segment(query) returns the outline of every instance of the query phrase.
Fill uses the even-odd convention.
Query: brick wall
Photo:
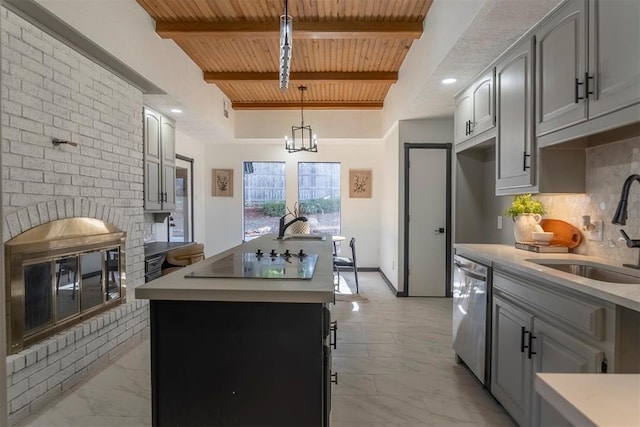
[[[148,321],[147,305],[133,299],[133,289],[144,281],[143,151],[142,144],[142,92],[2,7],[2,142],[3,242],[32,227],[52,220],[77,216],[90,216],[110,222],[127,232],[126,251],[126,278],[128,303],[72,328],[67,332],[8,358],[9,407],[11,420],[15,422],[60,392],[124,347],[145,333]],[[71,141],[79,145],[52,145],[53,138]]]

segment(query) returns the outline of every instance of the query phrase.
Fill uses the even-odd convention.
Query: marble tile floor
[[[395,298],[377,272],[363,272],[359,274],[361,298],[351,298],[347,301],[337,301],[332,310],[333,319],[338,321],[338,345],[333,354],[333,370],[338,373],[338,385],[333,386],[331,427],[506,426],[515,425],[508,415],[482,388],[464,367],[456,364],[451,346],[451,300],[444,298]],[[151,422],[149,341],[145,340],[86,382],[79,384],[58,400],[22,422],[19,426],[120,426],[149,426]],[[348,294],[356,289],[345,281],[340,282],[340,292]],[[352,275],[347,273],[340,276],[351,282]]]

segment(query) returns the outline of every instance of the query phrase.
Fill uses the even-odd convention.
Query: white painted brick
[[[69,365],[48,379],[46,383],[47,389],[50,389],[62,383],[63,380],[71,376],[75,371],[74,365]]]
[[[47,183],[59,185],[70,185],[72,182],[72,178],[76,178],[75,177],[62,173],[46,172],[44,175],[44,182]]]
[[[54,47],[53,52],[53,57],[58,60],[69,66],[73,70],[78,69],[79,65],[77,56],[72,56],[67,49],[63,49],[67,46],[58,46],[60,45]]]
[[[12,181],[5,179],[4,179],[2,183],[2,189],[3,193],[15,193],[22,194],[23,192],[23,183],[18,181]]]
[[[23,156],[27,157],[44,158],[44,152],[43,148],[32,144],[28,144],[16,142],[11,142],[10,147],[10,152],[14,154]]]
[[[77,349],[68,355],[64,357],[60,360],[60,367],[63,369],[69,366],[69,365],[73,365],[77,361],[86,355],[86,347],[82,347],[78,349]]]
[[[70,132],[78,132],[79,128],[78,124],[66,119],[59,117],[53,117],[53,123],[55,127]]]
[[[94,351],[79,359],[75,364],[74,368],[76,372],[81,370],[85,368],[98,359],[98,350],[94,350]]]
[[[19,210],[17,213],[22,233],[30,228],[31,228],[31,226],[29,218],[27,212],[23,210]],[[29,366],[29,363],[27,363],[27,366]],[[29,360],[26,361],[29,362]]]
[[[66,218],[70,218],[74,216],[74,203],[73,199],[68,198],[64,200],[65,204],[65,214]],[[70,331],[75,333],[75,328]]]
[[[42,183],[37,183],[25,182],[23,188],[25,194],[46,195],[53,195],[55,190],[57,192],[58,187],[52,184]]]
[[[28,214],[30,223],[35,227],[41,224],[41,221],[38,210],[36,205],[32,205],[27,208],[27,210]],[[38,361],[42,358],[38,356]],[[45,348],[45,356],[46,354],[46,346]],[[40,348],[39,346],[38,349]]]
[[[80,172],[81,168],[77,165],[66,163],[54,163],[54,172],[59,173],[65,173],[69,175],[70,176],[76,175]]]
[[[67,74],[61,73],[57,71],[53,73],[53,80],[58,83],[68,88],[73,92],[78,91],[80,86],[76,80]]]
[[[45,134],[51,139],[55,138],[65,140],[72,140],[71,132],[50,126],[46,125],[45,128]],[[63,151],[66,149],[62,147],[58,147]]]
[[[42,133],[44,128],[42,123],[36,121],[15,116],[9,116],[9,126],[19,129],[28,131],[36,133]]]
[[[46,146],[51,144],[51,137],[38,133],[23,130],[21,133],[21,139],[22,143],[30,144],[33,145]]]
[[[24,157],[22,166],[26,169],[33,169],[43,171],[53,171],[54,162],[50,160],[38,157],[39,158],[29,157]]]
[[[45,88],[41,85],[36,84],[32,84],[31,82],[26,81],[22,81],[22,88],[25,92],[29,93],[42,101],[51,102],[53,101],[53,93]]]
[[[26,183],[30,182],[39,183],[44,183],[44,174],[42,171],[25,169],[13,168],[9,168],[9,179],[17,181],[21,181]]]
[[[61,197],[66,196],[80,196],[80,188],[76,187],[72,185],[56,185],[54,188],[54,194]]]
[[[38,63],[42,66],[42,59],[43,53],[35,47],[30,45],[19,38],[12,35],[10,35],[8,41],[8,48],[17,52],[21,54],[23,62],[27,60]]]
[[[29,381],[29,387],[33,387],[43,382],[47,382],[47,379],[59,372],[61,366],[59,361],[55,363],[47,366],[31,375],[28,379]]]
[[[97,188],[85,187],[81,188],[80,189],[80,196],[83,197],[100,197],[101,195],[101,189]],[[88,215],[91,217],[96,217],[93,215]]]
[[[29,382],[27,378],[26,378],[15,384],[8,385],[7,390],[7,400],[11,400],[24,393],[28,390]]]
[[[51,125],[53,122],[53,116],[47,112],[27,107],[22,107],[22,118],[27,119],[42,123]]]

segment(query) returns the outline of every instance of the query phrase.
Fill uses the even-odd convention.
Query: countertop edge
[[[527,259],[560,259],[589,261],[609,265],[613,268],[619,269],[624,267],[617,266],[605,259],[584,255],[565,253],[561,254],[553,253],[539,253],[523,251],[507,245],[491,244],[458,244],[453,245],[457,254],[468,257],[481,263],[486,264],[498,269],[503,268],[521,273],[551,283],[556,286],[569,289],[640,312],[640,285],[635,285],[601,282],[577,276],[527,261]]]
[[[288,303],[326,303],[334,301],[333,269],[332,257],[333,245],[330,238],[321,241],[315,240],[300,241],[292,240],[278,240],[272,235],[266,235],[234,247],[162,277],[138,286],[134,290],[135,298],[153,300],[199,301],[271,302]],[[259,248],[266,250],[274,249],[281,254],[286,249],[297,251],[301,249],[308,253],[318,253],[318,258],[315,271],[312,279],[265,279],[243,278],[185,278],[184,276],[229,254],[241,251],[255,252]]]
[[[640,425],[640,407],[637,403],[640,396],[640,374],[602,374],[588,373],[584,374],[576,373],[536,373],[534,387],[538,394],[543,398],[573,425],[586,426],[623,426]]]

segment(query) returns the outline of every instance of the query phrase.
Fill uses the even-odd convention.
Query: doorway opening
[[[176,206],[169,217],[168,226],[168,242],[194,242],[194,232],[193,228],[194,220],[193,175],[194,159],[177,154],[175,163],[176,165],[175,182],[176,188]]]

